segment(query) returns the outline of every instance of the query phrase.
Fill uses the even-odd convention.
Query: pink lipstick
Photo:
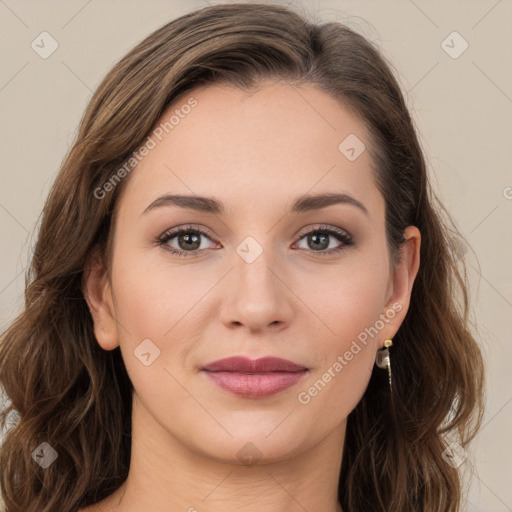
[[[265,357],[255,360],[242,356],[236,356],[219,360],[206,365],[200,369],[212,382],[224,390],[245,398],[262,398],[267,397],[289,388],[299,382],[309,370],[305,367],[285,359],[273,357]]]

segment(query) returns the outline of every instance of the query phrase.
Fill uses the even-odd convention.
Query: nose
[[[280,271],[280,267],[275,260],[269,257],[270,250],[264,250],[254,261],[246,260],[237,254],[234,255],[233,262],[234,267],[225,281],[221,312],[221,320],[225,326],[231,329],[240,329],[244,328],[253,333],[260,333],[265,330],[270,329],[274,331],[283,329],[290,324],[293,313],[293,309],[291,301],[294,296],[286,282],[286,276]]]

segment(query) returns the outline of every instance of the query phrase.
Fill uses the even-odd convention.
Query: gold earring
[[[391,371],[390,358],[389,347],[393,344],[391,339],[387,339],[384,343],[384,347],[378,350],[376,354],[376,365],[380,368],[388,370],[389,377],[390,389],[392,386],[392,376]]]

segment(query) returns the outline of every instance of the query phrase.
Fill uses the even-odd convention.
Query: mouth
[[[225,391],[246,398],[264,398],[285,390],[297,384],[310,371],[306,367],[285,359],[273,357],[266,357],[254,360],[241,356],[237,356],[216,361],[201,368],[201,370],[211,382]]]

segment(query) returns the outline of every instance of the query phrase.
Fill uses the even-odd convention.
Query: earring
[[[384,348],[378,350],[376,354],[376,359],[375,364],[380,368],[388,370],[390,387],[391,389],[392,383],[392,378],[391,371],[390,358],[389,347],[392,346],[392,341],[393,340],[389,339],[384,341]]]

